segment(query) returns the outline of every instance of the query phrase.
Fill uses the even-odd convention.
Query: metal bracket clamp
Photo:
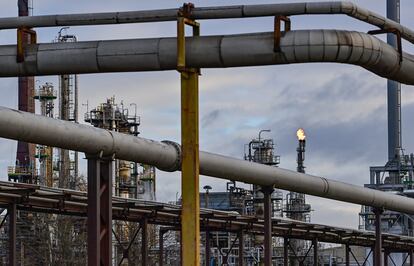
[[[177,69],[180,73],[191,72],[196,72],[200,74],[200,69],[194,68],[188,68],[186,65],[186,57],[185,36],[185,25],[191,26],[193,31],[193,36],[200,36],[200,24],[194,20],[190,18],[192,10],[195,6],[191,3],[186,3],[178,10],[177,27]]]
[[[24,62],[25,57],[24,52],[25,54],[25,47],[26,45],[24,35],[27,34],[30,36],[30,44],[36,44],[37,42],[37,35],[35,31],[29,28],[23,27],[21,27],[17,29],[17,55],[16,59],[18,63]]]
[[[399,55],[399,64],[401,64],[403,60],[402,43],[401,33],[398,29],[394,28],[388,28],[390,29],[386,29],[374,30],[368,31],[368,34],[373,35],[388,33],[391,33],[396,35],[397,39],[397,48]]]
[[[274,52],[280,52],[280,43],[282,34],[281,29],[281,23],[283,20],[284,24],[284,32],[287,32],[291,30],[291,22],[290,18],[286,16],[279,15],[274,17]]]

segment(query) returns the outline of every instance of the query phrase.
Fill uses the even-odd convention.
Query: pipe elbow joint
[[[341,12],[348,15],[354,15],[357,9],[357,5],[354,3],[350,1],[341,1],[340,4],[341,8]]]

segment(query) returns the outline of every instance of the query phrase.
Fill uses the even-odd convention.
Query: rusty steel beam
[[[111,265],[112,257],[112,165],[113,161],[112,158],[103,158],[100,156],[92,156],[88,155],[88,207],[87,212],[88,220],[87,224],[88,230],[88,266],[107,266]]]
[[[35,112],[34,91],[34,77],[30,76],[24,77],[18,77],[18,109],[22,111],[33,113]],[[34,166],[35,161],[34,158],[36,151],[35,145],[27,142],[22,141],[18,141],[17,145],[16,160],[16,166],[19,166],[23,168],[29,169]],[[30,43],[35,43],[36,41],[30,33],[28,33],[30,29],[23,30],[22,28],[17,28],[17,47],[21,47],[20,51],[21,53],[25,46]],[[18,0],[18,13],[19,17],[25,17],[29,16],[29,7],[28,0]],[[15,181],[32,183],[33,181],[31,176],[28,180],[17,180]],[[17,56],[20,54],[17,52]],[[18,60],[18,57],[15,59]]]

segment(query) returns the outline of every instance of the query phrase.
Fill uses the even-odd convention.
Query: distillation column
[[[267,187],[257,186],[259,185],[253,185],[253,205],[254,215],[263,217],[266,223],[271,224],[272,217],[278,216],[282,216],[282,204],[283,196],[281,191],[275,189],[271,186]],[[270,130],[266,129],[259,131],[258,138],[251,140],[247,145],[248,153],[245,152],[245,160],[251,161],[257,163],[277,167],[280,162],[280,156],[275,155],[273,139],[266,139],[261,136],[263,132],[270,132]],[[267,265],[271,265],[273,255],[273,240],[271,236],[272,234],[271,230],[266,232],[265,231],[265,236],[256,236],[254,240],[256,246],[264,246],[264,252],[260,256],[261,262]]]
[[[387,95],[388,117],[388,157],[389,163],[399,163],[401,154],[402,143],[401,128],[401,84],[395,81],[391,80],[387,80]],[[400,0],[387,0],[387,18],[395,21],[399,23],[400,21]],[[392,33],[387,33],[387,43],[396,48],[397,48],[397,36]],[[395,173],[389,173],[395,176],[390,176],[393,183],[400,183],[399,178]]]
[[[59,75],[59,85],[60,89],[59,94],[59,119],[76,123],[78,123],[78,90],[77,75],[72,75],[74,74]],[[59,154],[59,179],[58,183],[59,187],[74,189],[77,189],[78,181],[78,152],[60,149]],[[61,33],[68,28],[67,27],[60,29],[57,40],[59,42],[77,42],[76,36]]]

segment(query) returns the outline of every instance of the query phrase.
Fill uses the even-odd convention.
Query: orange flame
[[[300,128],[299,128],[296,133],[298,140],[305,140],[306,137],[304,129]]]

